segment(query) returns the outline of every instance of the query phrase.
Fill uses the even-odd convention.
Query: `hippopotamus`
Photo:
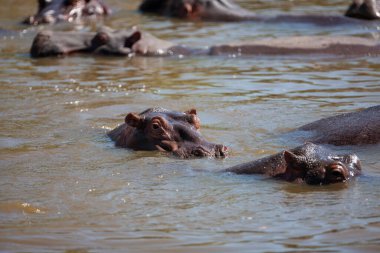
[[[134,28],[127,30],[113,30],[107,27],[102,27],[97,33],[91,32],[85,32],[79,31],[75,32],[63,32],[43,31],[38,33],[34,39],[32,45],[30,52],[32,57],[41,57],[66,55],[79,52],[83,53],[87,53],[111,55],[117,55],[128,56],[134,54],[140,54],[144,55],[155,54],[159,54],[174,45],[173,43],[159,39],[148,33],[142,32]]]
[[[342,16],[312,15],[280,15],[273,17],[260,16],[253,12],[242,8],[231,0],[144,0],[139,7],[140,12],[152,13],[174,17],[192,20],[219,21],[255,21],[276,22],[280,21],[291,22],[309,22],[322,25],[330,25],[349,22],[351,20]],[[346,16],[349,17],[364,19],[373,19],[380,18],[378,9],[380,5],[379,1],[371,0],[354,0],[346,12]]]
[[[228,149],[225,145],[211,143],[204,139],[200,133],[200,121],[195,109],[191,109],[185,112],[181,112],[173,111],[162,108],[150,108],[140,113],[128,113],[125,118],[125,122],[108,133],[108,136],[114,141],[117,147],[128,148],[135,150],[143,150],[150,151],[154,150],[171,152],[173,154],[181,158],[200,157],[225,157],[228,153]]]
[[[73,22],[84,17],[88,17],[93,16],[95,17],[108,15],[111,12],[107,5],[101,0],[38,0],[38,10],[36,14],[26,18],[23,23],[31,25],[47,24],[51,23],[55,23],[59,21],[64,21]]]
[[[63,32],[43,31],[37,34],[33,42],[30,52],[32,57],[42,57],[56,55],[66,55],[77,52],[99,54],[126,56],[138,55],[149,56],[212,55],[233,55],[237,56],[252,55],[263,55],[330,54],[347,56],[356,55],[368,55],[375,56],[380,55],[380,43],[372,39],[349,36],[300,36],[271,39],[261,39],[253,41],[217,45],[206,48],[192,48],[181,45],[177,45],[171,42],[159,39],[148,33],[135,28],[127,30],[114,30],[104,27],[96,33],[92,32]]]
[[[380,104],[360,111],[342,114],[326,118],[321,119],[298,128],[295,132],[305,131],[307,135],[302,137],[302,141],[311,141],[320,144],[330,144],[338,146],[347,145],[355,145],[376,144],[380,142]]]
[[[289,150],[285,150],[273,155],[269,156],[253,161],[245,163],[228,168],[222,171],[240,174],[261,174],[270,177],[296,183],[304,183],[314,185],[323,185],[348,181],[354,177],[361,174],[361,164],[359,158],[354,154],[346,154],[340,155],[334,153],[325,147],[308,142],[303,145],[297,147]]]
[[[375,19],[380,19],[380,0],[353,0],[352,4],[349,7],[345,14],[346,16],[355,18],[372,20]]]

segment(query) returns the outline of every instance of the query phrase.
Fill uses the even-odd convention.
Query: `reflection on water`
[[[220,169],[277,152],[300,144],[296,139],[280,137],[287,131],[317,119],[378,104],[380,100],[380,61],[378,57],[279,57],[231,58],[227,57],[145,58],[124,59],[108,57],[73,56],[65,58],[29,59],[28,50],[33,36],[39,28],[26,28],[16,23],[35,7],[30,3],[6,1],[5,5],[0,6],[1,28],[18,32],[7,33],[1,39],[0,83],[1,87],[0,140],[1,164],[0,177],[0,250],[6,252],[126,252],[169,252],[179,252],[326,251],[377,252],[380,247],[380,179],[379,146],[352,147],[339,149],[357,153],[363,162],[364,175],[349,183],[322,187],[296,185],[256,176],[248,176],[217,173]],[[202,121],[201,131],[208,140],[230,146],[232,155],[226,160],[205,159],[181,160],[156,152],[138,152],[115,148],[104,132],[121,123],[128,112],[139,112],[154,105],[183,111],[195,106]],[[161,17],[140,15],[135,9],[139,1],[114,1],[109,1],[116,8],[115,15],[104,21],[108,26],[124,28],[137,24],[161,37],[185,44],[202,46],[234,40],[302,34],[334,34],[376,36],[378,22],[363,26],[316,27],[309,25],[230,24],[182,22]],[[332,13],[342,13],[347,1],[241,1],[242,6],[268,14],[294,11],[298,13],[325,11]],[[72,25],[57,25],[56,29],[71,30]]]

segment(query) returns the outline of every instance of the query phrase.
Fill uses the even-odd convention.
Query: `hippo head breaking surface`
[[[334,155],[324,147],[310,143],[308,143],[291,151],[284,150],[283,155],[286,165],[286,169],[284,173],[276,176],[277,177],[285,179],[288,181],[295,181],[300,180],[313,185],[337,183],[346,181],[355,176],[361,173],[361,168],[360,161],[355,154],[341,155]]]
[[[373,19],[380,19],[380,0],[353,0],[352,4],[349,7],[345,14],[346,16],[355,18],[372,20]]]
[[[204,139],[199,132],[200,126],[200,120],[196,114],[196,110],[192,109],[184,113],[180,112],[172,111],[161,108],[151,108],[139,113],[129,113],[125,118],[125,123],[116,128],[107,134],[115,142],[116,146],[138,150],[151,150],[168,151],[182,158],[197,157],[225,157],[227,154],[227,147],[209,142]]]
[[[25,24],[35,25],[44,24],[55,23],[59,21],[64,21],[73,22],[78,20],[84,17],[88,17],[92,16],[95,17],[108,15],[110,13],[110,9],[100,0],[38,0],[38,10],[36,14],[29,17],[24,20]]]
[[[305,143],[305,144],[290,150],[286,150],[276,154],[253,161],[227,168],[225,171],[240,174],[263,174],[275,178],[298,183],[304,183],[315,185],[322,185],[347,181],[361,173],[361,166],[360,161],[355,154],[348,154],[340,155],[336,154],[325,147],[311,143]]]

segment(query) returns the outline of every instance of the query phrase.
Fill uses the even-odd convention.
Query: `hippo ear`
[[[103,31],[99,32],[92,38],[91,43],[91,48],[94,50],[103,45],[107,44],[110,39],[108,34],[105,32],[101,32]]]
[[[189,3],[184,3],[184,10],[186,14],[185,16],[190,16],[190,14],[192,14],[194,10],[193,11],[193,6]]]
[[[135,31],[132,35],[127,38],[126,39],[124,43],[124,47],[131,48],[132,48],[132,47],[135,43],[141,39],[142,35],[140,31]]]
[[[283,150],[283,155],[286,163],[289,167],[289,165],[293,165],[297,164],[298,160],[299,160],[297,156],[293,153],[287,150],[285,150],[284,152]]]
[[[139,115],[135,113],[129,113],[125,118],[125,123],[129,125],[130,126],[138,128],[141,127],[143,120],[143,118]]]
[[[187,111],[185,111],[186,114],[190,114],[197,115],[196,109],[193,108]]]
[[[199,130],[200,128],[200,121],[198,116],[197,115],[196,109],[193,108],[189,110],[184,113],[188,114],[187,116],[187,120],[190,124],[194,125],[195,128]]]

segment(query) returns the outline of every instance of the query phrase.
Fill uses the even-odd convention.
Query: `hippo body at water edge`
[[[85,17],[96,17],[105,16],[110,13],[110,9],[104,3],[102,0],[38,0],[38,10],[36,14],[29,17],[25,19],[23,23],[31,25],[50,24],[62,21],[74,22]]]
[[[338,146],[347,145],[356,145],[375,144],[380,143],[380,104],[360,111],[342,114],[322,119],[305,125],[297,129],[295,132],[304,131],[311,134],[311,136],[303,138],[302,141],[310,141],[321,144],[330,144]]]
[[[114,141],[116,146],[124,148],[129,148],[135,150],[145,150],[150,151],[154,150],[170,152],[177,156],[182,158],[199,157],[225,157],[228,151],[227,147],[209,142],[202,137],[199,131],[200,127],[200,121],[195,109],[184,112],[171,111],[163,108],[151,108],[139,113],[129,113],[125,118],[125,122],[108,133],[108,136]]]
[[[312,143],[305,143],[305,144],[290,150],[286,150],[276,154],[253,161],[234,166],[226,169],[223,171],[241,174],[261,174],[270,177],[296,183],[303,183],[315,185],[322,185],[347,181],[361,173],[361,166],[360,161],[355,154],[338,155],[333,153],[328,149],[322,146],[316,145]]]
[[[127,30],[113,30],[104,26],[97,33],[93,32],[63,32],[43,31],[38,33],[34,39],[30,52],[32,57],[42,57],[58,55],[66,55],[78,52],[84,53],[114,55],[123,56],[141,55],[146,56],[168,56],[201,55],[233,55],[237,56],[264,55],[274,56],[281,55],[312,55],[317,54],[321,55],[362,56],[375,56],[380,55],[380,42],[373,39],[361,38],[350,36],[302,36],[262,39],[251,41],[218,45],[201,48],[192,48],[181,45],[177,45],[171,42],[160,39],[146,32],[141,31],[136,28]]]
[[[139,7],[140,12],[151,13],[184,19],[193,20],[218,21],[227,21],[231,22],[235,21],[249,21],[272,22],[307,22],[319,25],[330,25],[343,24],[352,22],[351,18],[366,19],[380,19],[379,11],[380,5],[379,0],[354,0],[346,12],[347,17],[341,16],[313,15],[309,14],[303,15],[281,15],[270,17],[262,16],[241,7],[231,0],[144,0]]]

